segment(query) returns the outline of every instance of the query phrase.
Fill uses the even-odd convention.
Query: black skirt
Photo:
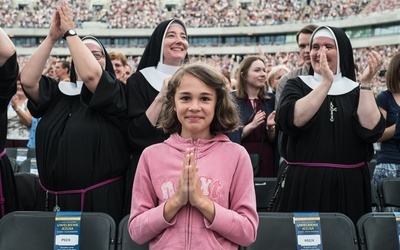
[[[345,214],[352,219],[354,223],[365,213],[371,212],[371,186],[369,169],[366,163],[363,167],[351,168],[312,167],[288,165],[285,171],[280,171],[282,172],[278,179],[277,191],[274,203],[272,207],[272,211],[279,212],[337,212]]]

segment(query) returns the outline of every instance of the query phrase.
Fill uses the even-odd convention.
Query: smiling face
[[[188,74],[183,76],[174,96],[175,109],[177,117],[182,126],[181,135],[184,138],[191,138],[196,139],[200,138],[205,139],[211,139],[212,135],[210,131],[210,125],[214,118],[217,99],[216,91],[197,78]]]
[[[187,36],[184,29],[181,25],[173,23],[170,26],[167,31],[164,39],[163,50],[163,63],[167,65],[174,66],[180,66],[183,61],[187,53],[188,47],[188,43]]]
[[[326,56],[329,67],[333,74],[336,74],[337,68],[337,63],[338,59],[337,48],[334,40],[331,38],[321,36],[313,39],[312,43],[311,54],[310,52],[311,59],[311,63],[313,68],[316,73],[321,74],[320,55],[320,54],[322,47],[326,47]]]
[[[255,88],[259,89],[264,87],[266,79],[267,74],[266,71],[266,67],[263,61],[259,60],[255,60],[250,66],[246,76],[245,75],[246,88]]]
[[[111,60],[115,74],[117,78],[118,79],[122,81],[125,77],[125,68],[123,64],[120,59],[116,58],[117,59]]]

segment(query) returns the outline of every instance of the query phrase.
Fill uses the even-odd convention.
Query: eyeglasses
[[[103,53],[99,51],[91,51],[91,52],[96,59],[97,60],[101,59],[103,57]]]

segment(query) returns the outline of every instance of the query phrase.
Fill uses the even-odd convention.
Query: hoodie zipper
[[[191,230],[190,225],[191,219],[192,209],[191,205],[188,204],[188,215],[187,222],[188,220],[187,227],[187,234],[186,239],[187,237],[186,244],[186,249],[190,250],[191,248],[191,237],[190,239],[191,232],[190,232]]]

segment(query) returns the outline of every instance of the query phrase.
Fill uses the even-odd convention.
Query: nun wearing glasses
[[[74,29],[73,16],[67,3],[63,1],[58,7],[54,14],[48,35],[27,62],[21,74],[21,82],[29,100],[28,106],[33,116],[41,117],[36,136],[37,165],[40,178],[41,196],[45,195],[43,209],[51,211],[69,211],[102,212],[110,214],[117,223],[122,217],[125,182],[125,175],[129,161],[129,152],[127,142],[122,133],[121,124],[126,112],[126,104],[123,84],[115,77],[112,64],[106,50],[99,40],[94,37],[79,38]],[[73,60],[71,64],[71,82],[58,82],[51,78],[41,75],[55,42],[61,38],[65,39]]]

